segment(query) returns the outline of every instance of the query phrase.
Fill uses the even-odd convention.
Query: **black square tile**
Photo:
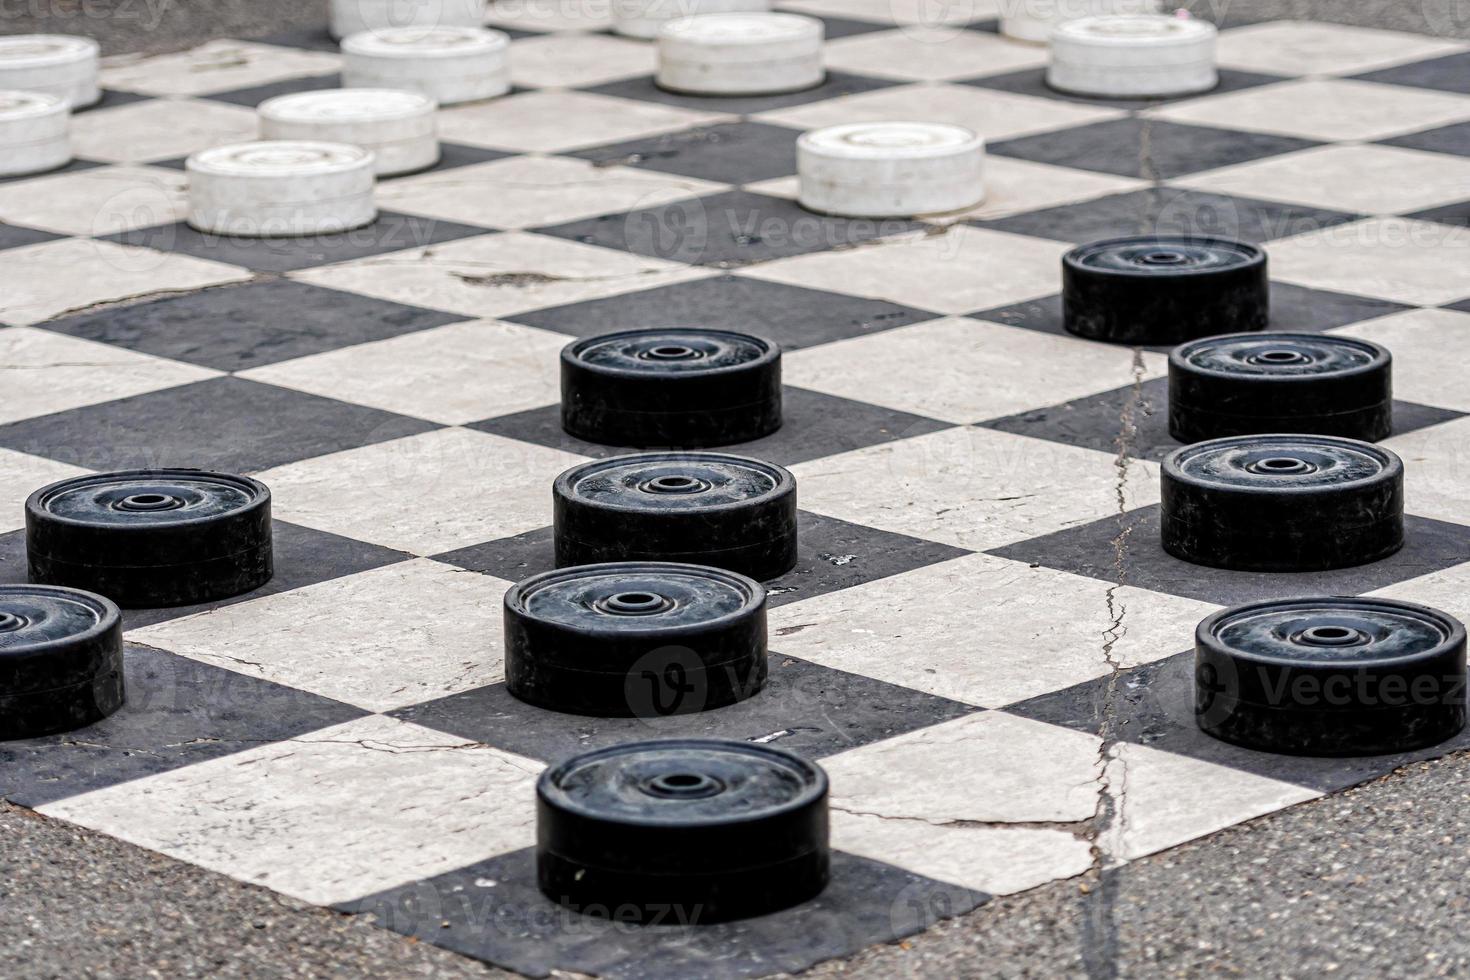
[[[507,316],[506,320],[578,336],[590,336],[625,327],[655,328],[697,325],[701,327],[749,332],[775,341],[788,351],[880,332],[934,318],[937,314],[883,301],[730,275],[723,275],[647,290]]]
[[[101,93],[102,97],[99,101],[89,106],[76,108],[72,111],[74,115],[122,106],[152,100],[154,96],[138,93],[107,89],[103,89]]]
[[[0,222],[0,250],[15,248],[59,239],[66,236],[27,227]]]
[[[824,38],[828,41],[877,32],[895,30],[895,24],[883,24],[838,17],[818,15],[806,10],[789,11],[805,16],[814,17],[824,24]]]
[[[123,624],[126,631],[253,599],[285,592],[410,559],[411,555],[276,519],[273,524],[274,576],[267,584],[251,592],[215,602],[171,608],[123,610]],[[23,529],[0,535],[0,585],[28,582],[26,559],[25,533]]]
[[[823,84],[798,92],[759,96],[714,97],[668,92],[656,86],[651,75],[616,81],[586,88],[587,92],[722,114],[745,115],[791,107],[897,86],[904,83],[829,70]]]
[[[106,240],[246,267],[257,272],[287,272],[486,234],[490,229],[441,220],[382,211],[375,222],[362,228],[346,232],[287,238],[250,238],[198,232],[183,222],[133,230],[107,237]]]
[[[528,848],[337,906],[340,911],[369,915],[377,924],[403,935],[532,976],[592,975],[613,980],[729,980],[798,972],[824,960],[852,954],[874,944],[896,942],[941,920],[967,913],[988,900],[984,893],[934,881],[886,864],[835,851],[829,887],[815,900],[773,914],[726,923],[701,924],[695,911],[678,910],[661,924],[636,925],[570,912],[545,898],[537,888],[534,852]]]
[[[22,181],[63,175],[112,165],[78,158],[73,158],[69,163],[62,167],[36,174],[8,176],[0,177],[0,185]]]
[[[591,161],[599,165],[615,164],[733,184],[750,183],[796,173],[796,141],[801,131],[758,122],[740,122],[698,128],[573,152],[567,155]]]
[[[968,554],[962,549],[846,522],[832,517],[801,511],[798,516],[798,553],[796,566],[782,577],[766,582],[769,606],[774,607],[892,576]],[[553,529],[547,527],[502,540],[485,543],[435,556],[437,560],[513,582],[554,568]]]
[[[366,715],[363,710],[300,690],[215,667],[159,649],[128,643],[125,648],[126,704],[112,716],[86,729],[42,738],[0,742],[0,795],[17,804],[30,807],[255,748],[261,744],[291,738]]]
[[[509,152],[440,141],[440,158],[432,167],[406,174],[379,177],[379,186],[389,184],[398,180],[451,170],[462,167],[491,162],[517,155]]]
[[[720,267],[734,267],[838,248],[919,229],[919,222],[893,219],[849,219],[813,214],[792,201],[738,189],[705,197],[688,198],[644,210],[600,216],[536,230],[549,235],[671,261]]]
[[[1116,454],[1122,449],[1122,418],[1128,408],[1133,428],[1127,439],[1127,450],[1130,457],[1158,461],[1181,445],[1170,436],[1168,429],[1168,380],[1161,378],[1145,382],[1137,388],[1123,387],[1084,398],[980,423],[983,427]],[[1398,435],[1463,417],[1465,413],[1407,402],[1394,402],[1394,434]]]
[[[1412,308],[1385,300],[1313,289],[1274,281],[1270,285],[1270,329],[1278,331],[1303,331],[1318,332],[1404,311]],[[1061,296],[1055,295],[1034,301],[973,313],[974,318],[1061,335],[1065,334]],[[1167,352],[1168,346],[1156,346],[1147,349]]]
[[[342,88],[341,76],[338,72],[325,74],[291,78],[267,84],[210,94],[200,98],[252,108],[256,108],[263,102],[276,96]]]
[[[237,371],[409,333],[457,321],[464,317],[286,280],[270,280],[218,288],[49,322],[43,326],[61,333],[225,371]]]
[[[393,717],[547,762],[559,761],[584,751],[649,738],[717,738],[758,741],[819,758],[977,712],[983,709],[779,654],[780,635],[772,635],[768,682],[758,694],[730,706],[696,713],[643,718],[599,718],[569,715],[533,707],[512,697],[502,682],[389,712]]]
[[[318,26],[296,28],[253,39],[258,43],[336,54],[340,52],[339,42],[331,36],[325,23]]]
[[[437,429],[433,423],[233,377],[221,377],[0,426],[0,446],[93,469],[104,470],[158,466],[180,466],[252,473],[295,461]]]
[[[1123,565],[1125,583],[1131,586],[1227,606],[1286,595],[1359,595],[1463,563],[1470,552],[1470,527],[1409,515],[1405,523],[1405,547],[1395,555],[1369,565],[1323,572],[1267,574],[1210,568],[1188,564],[1165,553],[1160,543],[1159,507],[1154,505],[993,550],[989,554],[1111,582],[1119,581],[1113,542],[1126,532]]]
[[[1122,671],[1115,683],[1108,732],[1117,739],[1329,793],[1386,774],[1404,765],[1470,747],[1470,731],[1435,747],[1408,753],[1363,757],[1318,758],[1261,752],[1220,741],[1198,730],[1193,711],[1194,685],[1194,652],[1186,651],[1160,661]],[[1108,677],[1102,677],[1064,690],[1048,693],[1004,709],[1007,713],[1095,734],[1107,709]],[[1181,645],[1188,646],[1191,638],[1181,636]]]
[[[1031,161],[1138,178],[1163,180],[1305,149],[1319,144],[1301,139],[1196,126],[1131,117],[998,142],[987,147],[990,153]]]
[[[1458,227],[1470,227],[1470,201],[1463,201],[1451,205],[1443,206],[1414,213],[1407,216],[1418,220],[1431,221]]]
[[[1128,235],[1155,234],[1233,238],[1258,243],[1339,225],[1358,219],[1360,215],[1168,187],[1159,187],[1111,195],[1096,199],[972,224],[1014,233],[1081,243]]]
[[[1466,122],[1405,135],[1381,141],[1385,145],[1465,156],[1470,156],[1470,122]]]
[[[1384,69],[1353,76],[1357,80],[1390,84],[1470,95],[1470,51],[1447,56]]]
[[[1034,68],[998,75],[989,75],[956,83],[1017,94],[1096,106],[1139,110],[1202,97],[1198,95],[1153,99],[1125,99],[1081,96],[1060,92],[1046,84],[1046,68]],[[1216,96],[1275,83],[1284,80],[1281,76],[1222,69],[1219,73],[1221,83],[1207,95]]]
[[[812,391],[788,386],[784,391],[785,424],[778,432],[758,440],[724,447],[720,450],[789,465],[950,428],[953,424]],[[559,405],[552,405],[470,424],[469,428],[597,458],[642,451],[638,448],[605,446],[578,440],[562,431]],[[0,429],[0,445],[5,431]]]

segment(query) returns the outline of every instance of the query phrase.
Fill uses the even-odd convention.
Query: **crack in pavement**
[[[1092,823],[1091,817],[1073,821],[1019,820],[983,820],[967,818],[935,819],[914,816],[891,814],[847,808],[833,803],[828,803],[831,810],[859,817],[872,817],[883,821],[916,822],[935,827],[970,829],[1037,829],[1063,832],[1082,840],[1088,839]]]
[[[1133,526],[1123,523],[1128,510],[1127,491],[1137,430],[1137,415],[1144,402],[1143,383],[1145,368],[1142,349],[1134,348],[1132,358],[1132,388],[1119,416],[1118,451],[1114,461],[1116,475],[1115,494],[1120,529],[1112,541],[1114,581],[1104,593],[1109,626],[1104,630],[1101,654],[1109,670],[1098,719],[1098,804],[1089,824],[1091,866],[1083,877],[1082,956],[1086,975],[1094,980],[1111,980],[1118,975],[1115,909],[1115,885],[1104,873],[1108,857],[1102,837],[1122,820],[1126,785],[1126,762],[1117,754],[1114,727],[1118,686],[1125,665],[1115,655],[1115,646],[1126,634],[1127,608],[1117,594],[1127,581],[1126,550]]]

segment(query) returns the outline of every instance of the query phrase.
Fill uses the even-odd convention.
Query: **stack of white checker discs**
[[[361,32],[401,28],[431,29],[441,27],[464,27],[477,28],[483,25],[486,7],[485,0],[330,0],[330,33],[339,40]]]
[[[384,177],[409,173],[433,166],[441,158],[435,120],[436,105],[431,99],[414,92],[384,89],[344,89],[300,93],[272,98],[258,106],[261,139],[345,143],[360,146],[374,153],[377,174]]]
[[[798,139],[799,202],[806,208],[821,213],[851,217],[900,217],[956,211],[972,207],[984,201],[984,142],[978,135],[960,126],[920,122],[879,122],[838,125],[805,133]]]
[[[1163,15],[1121,15],[1078,19],[1062,24],[1052,34],[1048,84],[1059,91],[1088,96],[1116,98],[1158,98],[1182,96],[1208,91],[1217,86],[1216,49],[1217,30],[1212,24],[1192,18]]]
[[[374,161],[372,152],[350,144],[302,141],[264,141],[211,148],[192,155],[185,164],[189,178],[190,208],[188,223],[198,231],[244,237],[299,237],[342,232],[367,225],[376,219]]]
[[[397,28],[355,34],[342,41],[344,86],[350,88],[385,88],[416,92],[444,106],[498,97],[509,91],[509,37],[502,32],[476,28],[445,28]]]
[[[770,0],[612,0],[613,30],[620,35],[646,39],[655,38],[663,25],[669,21],[683,17],[742,12],[762,12],[770,9]]]
[[[57,96],[36,92],[14,91],[0,91],[0,176],[8,177],[46,172],[66,165],[72,158],[69,134],[70,111],[66,102]]]
[[[87,107],[100,101],[101,93],[98,81],[99,45],[89,38],[60,35],[17,35],[0,38],[0,90],[37,92],[57,96],[71,108]]]
[[[1122,14],[1157,14],[1162,8],[1161,0],[1002,0],[1001,34],[1013,39],[1035,43],[1046,43],[1057,26],[1068,21],[1090,16]]]
[[[776,94],[805,90],[821,84],[825,76],[822,55],[824,24],[815,18],[783,13],[733,13],[704,15],[668,21],[659,31],[657,86],[670,91],[711,96],[743,96]]]

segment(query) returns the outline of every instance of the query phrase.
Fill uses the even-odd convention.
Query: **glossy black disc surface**
[[[1268,324],[1269,296],[1266,254],[1254,245],[1233,240],[1149,236],[1105,240],[1076,247],[1063,258],[1063,291],[1064,325],[1069,332],[1086,338],[1128,344],[1172,344],[1219,334],[1263,330]]]
[[[113,713],[124,701],[120,612],[114,604],[99,596],[76,590],[40,585],[0,585],[0,740],[27,738],[83,728]]]
[[[758,693],[766,678],[765,590],[754,580],[722,569],[680,564],[626,562],[564,568],[532,577],[509,589],[505,597],[506,680],[509,691],[520,699],[551,710],[604,717],[654,717],[691,713],[726,706]]]
[[[1196,717],[1202,729],[1220,738],[1262,750],[1293,754],[1348,755],[1406,751],[1438,743],[1458,733],[1465,723],[1465,629],[1456,619],[1440,611],[1407,603],[1370,598],[1323,597],[1262,602],[1222,611],[1201,623],[1196,635]]]
[[[538,782],[538,869],[542,890],[553,899],[581,911],[647,910],[674,905],[695,921],[715,921],[766,913],[813,898],[826,884],[829,865],[826,776],[819,767],[796,756],[763,745],[712,740],[671,740],[628,744],[588,753],[547,770]]]
[[[34,492],[26,503],[28,564],[32,581],[84,589],[102,594],[128,609],[198,604],[247,592],[269,581],[273,571],[269,489],[249,477],[182,469],[168,469],[91,475],[61,482]]]
[[[766,462],[725,454],[697,453],[651,453],[610,458],[580,465],[560,475],[554,483],[556,554],[559,567],[627,560],[666,561],[722,567],[761,580],[776,577],[793,567],[796,559],[796,483],[786,469]]]

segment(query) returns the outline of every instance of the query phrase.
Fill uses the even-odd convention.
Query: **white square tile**
[[[81,239],[64,239],[6,250],[0,266],[0,323],[33,324],[98,304],[124,300],[164,291],[193,289],[252,278],[247,270],[226,264],[102,241]],[[58,275],[58,270],[67,270],[66,276]]]
[[[861,449],[796,465],[803,508],[858,523],[980,551],[1053,532],[1119,513],[1119,472],[1114,455],[977,427],[960,427]],[[1159,497],[1157,464],[1132,460],[1122,487],[1123,505],[1130,509],[1155,503]]]
[[[1113,815],[1097,840],[1108,864],[1132,860],[1322,795],[1314,790],[1135,744],[1119,742],[1111,747],[1106,776],[1114,803]]]
[[[541,235],[513,232],[464,239],[446,244],[387,254],[295,273],[293,278],[322,286],[350,291],[383,299],[477,317],[494,317],[640,290],[710,276],[713,272],[658,259]]]
[[[218,371],[138,353],[123,348],[26,327],[0,328],[0,391],[0,424],[100,403],[219,376]]]
[[[1397,214],[1421,210],[1470,198],[1470,159],[1397,147],[1372,145],[1337,145],[1306,150],[1173,180],[1172,185],[1223,194],[1309,205],[1321,208],[1369,214]]]
[[[183,52],[156,55],[123,55],[108,58],[100,73],[100,81],[107,88],[164,96],[192,96],[263,85],[294,78],[327,74],[337,71],[342,63],[339,55],[235,40],[220,39]]]
[[[1470,563],[1465,563],[1392,585],[1368,594],[1370,595],[1417,603],[1441,610],[1465,622],[1470,620]],[[1411,446],[1404,446],[1396,451],[1413,455],[1416,450]],[[1463,483],[1458,491],[1464,497]],[[1467,468],[1461,463],[1462,474]]]
[[[514,28],[531,31],[597,31],[611,27],[611,0],[490,0],[487,6],[487,24],[496,27]]]
[[[231,670],[314,693],[375,712],[384,712],[503,680],[502,612],[500,599],[510,583],[419,558],[133,630],[129,639]]]
[[[1087,825],[1098,807],[1101,741],[1093,736],[997,712],[986,712],[924,729],[827,758],[822,763],[830,777],[834,846],[959,885],[999,895],[1084,872],[1092,864]],[[1027,823],[1058,824],[1055,830],[1007,825]]]
[[[85,170],[0,185],[0,220],[64,234],[103,237],[133,229],[175,223],[187,215],[187,178],[182,172],[152,167],[118,166]]]
[[[73,797],[43,807],[41,812],[317,905],[340,903],[534,844],[534,782],[543,766],[538,762],[382,716],[371,716],[281,742]]]
[[[1345,79],[1303,79],[1186,101],[1144,112],[1146,116],[1178,122],[1299,137],[1326,142],[1355,140],[1370,141],[1450,124],[1470,119],[1470,96]]]
[[[241,373],[243,377],[450,425],[462,424],[559,402],[559,352],[569,339],[564,335],[497,321],[474,321],[454,324],[265,366]]]
[[[1470,296],[1470,228],[1386,216],[1340,225],[1273,242],[1269,250],[1272,278],[1308,287],[1382,298],[1413,305],[1434,306],[1447,304]]]
[[[1128,666],[1164,659],[1191,647],[1194,627],[1217,606],[1087,578],[985,555],[973,555],[777,608],[771,612],[771,626],[781,653],[981,707],[1000,707],[1109,674],[1110,662]]]
[[[1247,71],[1291,75],[1323,74],[1352,75],[1390,66],[1452,54],[1470,47],[1462,43],[1436,39],[1415,34],[1353,26],[1303,21],[1275,21],[1244,26],[1222,32],[1218,41],[1218,61],[1222,66]]]
[[[834,811],[924,822],[934,826],[962,823],[1082,822],[1091,818],[1097,809],[1102,769],[1099,737],[996,711],[986,711],[935,725],[828,757],[821,762],[831,781],[830,802]]]
[[[551,482],[559,473],[584,459],[577,455],[465,429],[445,429],[288,464],[262,473],[259,478],[272,488],[275,517],[419,555],[432,555],[521,533],[551,524]]]
[[[824,50],[827,68],[873,77],[891,78],[906,81],[942,81],[997,74],[1047,65],[1048,57],[1044,47],[1017,44],[993,34],[977,31],[911,27],[906,29],[862,34],[833,40]]]
[[[0,447],[0,534],[25,527],[24,501],[34,491],[51,483],[87,474],[88,470],[41,457],[6,449]],[[0,330],[0,352],[5,350],[7,330]],[[4,402],[0,402],[0,412],[4,407]]]
[[[996,895],[1015,894],[1054,880],[1072,877],[1086,872],[1092,865],[1091,845],[1085,837],[1061,830],[964,825],[944,826],[839,812],[831,813],[831,838],[834,847],[934,879]]]
[[[1085,343],[1071,338],[963,318],[945,318],[794,352],[784,357],[783,374],[786,383],[946,421],[971,424],[1038,407],[1038,391],[1050,402],[1061,402],[1134,383],[1134,352],[1127,348]],[[1163,376],[1168,365],[1165,355],[1142,353],[1144,378]]]
[[[1377,342],[1389,348],[1393,355],[1393,384],[1395,396],[1402,399],[1470,413],[1470,388],[1466,384],[1464,365],[1470,361],[1470,313],[1438,309],[1418,309],[1349,325],[1330,332]],[[1444,441],[1444,429],[1423,430],[1427,438]],[[1456,444],[1448,440],[1447,449]]]
[[[116,162],[146,162],[179,158],[210,147],[256,140],[258,125],[253,111],[244,107],[216,102],[168,99],[144,101],[90,111],[73,117],[72,128],[73,149],[76,156],[93,160]]]
[[[973,312],[1047,296],[1060,290],[1061,258],[1070,248],[1068,244],[961,225],[951,225],[942,233],[922,233],[901,235],[859,248],[813,253],[769,262],[741,271],[742,276],[881,299],[938,312],[956,314]]]
[[[920,83],[878,90],[757,114],[756,119],[796,128],[809,129],[845,123],[913,119],[954,124],[968,128],[991,142],[1124,116],[1119,111],[962,85]]]
[[[1405,470],[1405,508],[1411,514],[1470,526],[1470,418],[1462,418],[1386,440],[1383,445],[1397,453],[1403,459]],[[1445,357],[1445,365],[1453,365],[1452,354]]]
[[[489,163],[396,180],[378,186],[379,206],[398,211],[504,229],[547,226],[602,214],[618,213],[656,207],[667,202],[726,189],[725,184],[618,166],[600,167],[586,161],[559,157],[517,156]]]
[[[487,102],[441,109],[438,116],[440,136],[447,141],[521,152],[532,151],[552,153],[660,134],[726,119],[726,115],[695,111],[581,92],[559,91],[533,91]]]
[[[656,46],[644,42],[597,34],[554,34],[518,40],[511,46],[511,79],[516,85],[534,88],[579,88],[654,73],[657,68]]]

